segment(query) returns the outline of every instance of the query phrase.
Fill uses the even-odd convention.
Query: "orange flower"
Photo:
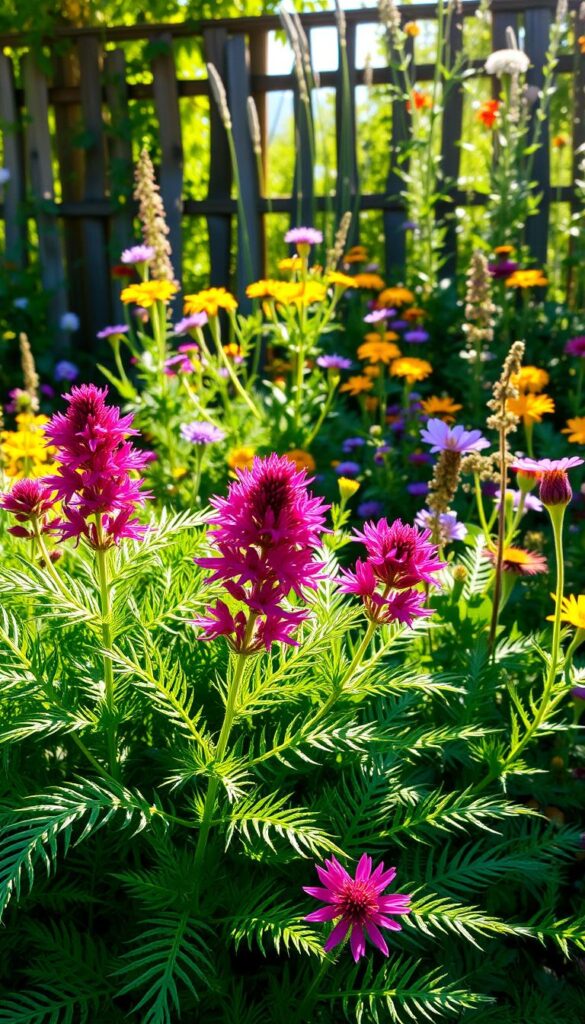
[[[379,365],[376,364],[372,365],[368,365],[363,368],[363,372],[365,376],[369,377],[370,379],[374,379],[379,378],[381,374],[381,370]]]
[[[548,566],[546,558],[536,552],[514,547],[504,547],[502,567],[503,571],[516,575],[526,576],[539,574],[548,571]],[[492,562],[496,562],[496,552],[487,551],[486,553]]]
[[[500,102],[496,99],[490,99],[482,103],[476,114],[476,119],[486,127],[489,128],[493,128],[499,113]]]
[[[432,372],[432,366],[428,361],[411,357],[403,357],[395,360],[392,364],[390,370],[391,375],[405,378],[408,383],[414,383],[426,379]]]
[[[400,349],[392,342],[388,342],[378,337],[376,340],[367,341],[358,347],[357,353],[359,358],[363,360],[367,360],[371,363],[384,363],[386,366],[401,355]]]
[[[550,380],[550,376],[546,370],[530,365],[521,367],[519,372],[512,376],[510,382],[512,386],[518,388],[521,393],[530,392],[536,394],[541,392],[548,384]]]
[[[421,110],[430,108],[432,105],[431,97],[426,93],[420,90],[414,89],[411,95],[411,99],[407,100],[406,107],[409,112],[411,111],[413,104],[415,110]]]
[[[510,245],[501,245],[494,248],[494,254],[503,256],[507,255],[511,255],[515,250],[514,246]]]
[[[364,336],[364,341],[369,342],[375,342],[377,343],[383,340],[387,342],[394,342],[398,340],[399,336],[395,331],[385,331],[383,336],[378,332],[369,331]]]
[[[353,281],[355,287],[367,290],[380,291],[384,288],[385,284],[380,275],[375,273],[360,273],[354,276]]]
[[[580,51],[581,54],[585,55],[585,35],[580,35],[582,36],[578,37],[577,41]]]
[[[295,464],[296,469],[300,471],[304,469],[308,472],[313,472],[316,467],[315,461],[309,452],[302,449],[293,449],[284,453],[284,457]]]
[[[554,148],[558,149],[562,149],[569,144],[569,137],[565,134],[558,134],[552,138],[551,143]]]
[[[255,451],[253,447],[244,445],[233,449],[228,453],[227,460],[227,464],[231,470],[242,469],[251,469],[254,461]]]
[[[521,417],[525,426],[542,422],[542,415],[549,413],[554,413],[555,407],[553,399],[547,395],[541,395],[529,393],[521,394],[516,398],[508,398],[508,407],[510,411],[517,416]]]
[[[340,389],[342,392],[346,392],[354,396],[356,396],[366,391],[370,391],[373,387],[373,381],[364,375],[356,375],[348,378],[346,382],[342,384]]]
[[[420,28],[416,22],[412,21],[407,21],[404,26],[404,31],[406,35],[412,38],[417,37],[420,33]]]
[[[346,264],[350,264],[366,262],[368,258],[368,251],[365,246],[357,245],[350,248],[343,258],[343,262]]]
[[[454,399],[448,396],[441,397],[437,396],[432,396],[421,401],[421,409],[427,417],[437,417],[442,419],[446,422],[453,422],[455,418],[455,413],[462,409],[462,405],[455,402]]]
[[[406,288],[401,286],[392,286],[384,289],[378,297],[377,302],[382,307],[398,307],[412,303],[415,299],[413,292]]]
[[[585,417],[575,417],[567,421],[567,427],[562,430],[561,432],[568,435],[568,441],[571,443],[585,444]]]
[[[366,396],[364,404],[366,411],[372,413],[376,411],[378,404],[378,398],[375,396]]]
[[[424,318],[425,314],[426,315],[424,310],[418,307],[410,307],[412,308],[403,311],[401,315],[405,319],[410,322],[416,322]]]

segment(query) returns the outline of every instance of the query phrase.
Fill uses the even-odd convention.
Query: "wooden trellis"
[[[43,286],[49,296],[54,322],[69,307],[80,313],[88,338],[119,313],[110,267],[121,247],[133,242],[132,204],[118,199],[112,186],[113,171],[131,181],[132,161],[129,109],[130,100],[152,100],[158,124],[161,158],[158,174],[169,224],[176,272],[181,273],[181,229],[183,217],[204,216],[208,225],[212,285],[229,284],[231,244],[238,203],[232,198],[232,172],[226,136],[216,104],[210,105],[210,172],[207,198],[198,201],[184,194],[180,98],[210,95],[207,79],[177,79],[172,43],[181,37],[199,40],[205,60],[214,63],[226,85],[232,120],[240,183],[250,241],[250,272],[257,277],[263,272],[264,218],[269,211],[295,215],[297,198],[261,196],[245,107],[249,95],[259,108],[264,146],[266,142],[265,111],[267,93],[297,89],[293,72],[267,74],[268,33],[281,28],[277,16],[201,22],[58,30],[51,43],[69,44],[54,60],[50,78],[38,62],[25,35],[0,35],[0,123],[4,141],[4,162],[11,176],[1,209],[5,224],[6,259],[18,268],[26,264],[31,221],[36,221]],[[342,69],[320,73],[320,87],[336,89],[337,146],[349,160],[352,200],[360,209],[383,211],[387,268],[399,267],[404,261],[404,214],[398,195],[401,185],[392,169],[384,192],[362,195],[358,178],[354,89],[365,82],[365,69],[356,65],[356,35],[359,25],[377,21],[377,10],[346,11],[350,87],[349,128],[341,112]],[[505,26],[523,24],[525,49],[531,57],[530,83],[539,85],[555,0],[491,0],[493,48],[504,46]],[[537,260],[546,259],[550,200],[575,203],[574,187],[551,188],[547,136],[534,164],[534,176],[543,199],[539,213],[527,225],[527,237]],[[577,21],[576,56],[561,56],[557,71],[574,74],[574,150],[585,144],[585,57],[580,56],[577,36],[585,34],[585,21]],[[443,166],[449,179],[458,181],[463,105],[461,91],[451,92],[442,141]],[[129,83],[123,41],[150,42],[150,83]],[[307,165],[307,147],[298,146],[295,181],[302,182],[303,210],[328,210],[331,198],[312,194],[312,168]],[[464,0],[451,24],[450,47],[461,48],[463,20],[477,11],[477,0]],[[304,30],[336,26],[332,11],[301,15]],[[427,20],[436,17],[436,5],[423,3],[402,8],[404,19]],[[485,202],[483,194],[452,188],[449,203],[464,206]],[[391,82],[391,70],[383,67],[371,70],[373,85]],[[456,243],[454,226],[448,230],[447,246],[453,266]],[[75,145],[73,128],[81,121],[84,127],[84,148]],[[433,66],[417,65],[417,81],[432,78]],[[244,266],[239,264],[237,288],[241,295],[246,283]],[[294,106],[298,134],[302,132],[298,101]],[[400,118],[393,118],[393,132],[399,132]],[[116,132],[104,130],[106,123],[116,125]],[[481,73],[482,60],[470,63]],[[54,166],[59,168],[59,183],[54,181]]]

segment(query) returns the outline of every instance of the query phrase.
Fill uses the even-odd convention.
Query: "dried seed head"
[[[336,234],[333,248],[328,252],[327,259],[327,270],[331,270],[337,267],[344,253],[352,219],[352,215],[350,211],[346,211],[342,217]]]
[[[222,121],[227,132],[231,130],[232,124],[225,88],[222,80],[216,68],[212,63],[208,63],[207,66],[209,85],[214,98],[219,110]]]
[[[34,359],[29,341],[27,335],[22,331],[19,336],[19,344],[22,370],[24,382],[24,388],[30,399],[30,408],[32,412],[37,412],[39,408],[39,378],[37,373]]]
[[[143,147],[135,171],[135,186],[134,197],[139,203],[139,219],[141,223],[144,243],[155,251],[155,255],[150,264],[150,272],[153,279],[174,281],[174,272],[171,261],[171,247],[168,239],[169,231],[159,187],[156,181],[154,168],[147,149]]]
[[[261,131],[257,108],[252,96],[247,97],[247,109],[249,128],[253,148],[254,152],[257,156],[261,156],[262,150]]]

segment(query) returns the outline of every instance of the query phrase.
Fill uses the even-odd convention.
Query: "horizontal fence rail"
[[[131,193],[133,154],[129,112],[131,101],[152,103],[160,144],[159,182],[169,224],[175,271],[180,276],[182,260],[182,224],[185,217],[207,218],[212,285],[230,285],[233,224],[239,232],[236,290],[242,297],[248,279],[263,274],[265,254],[264,223],[267,213],[281,213],[293,220],[298,209],[298,196],[262,196],[247,118],[246,101],[251,95],[259,111],[264,159],[267,142],[266,97],[272,93],[298,91],[294,72],[267,73],[268,34],[282,28],[278,16],[56,30],[49,43],[52,51],[49,71],[25,34],[0,34],[0,127],[3,137],[3,163],[11,175],[0,207],[5,229],[5,261],[16,268],[25,267],[33,222],[36,230],[43,287],[49,298],[51,319],[56,325],[67,308],[79,313],[88,338],[121,314],[111,271],[120,250],[135,239]],[[358,26],[378,22],[377,9],[345,11],[351,95],[346,110],[342,101],[342,60],[337,70],[320,72],[318,86],[336,90],[336,131],[338,155],[343,147],[351,169],[347,183],[349,208],[382,212],[388,268],[398,268],[405,258],[399,178],[391,168],[386,192],[361,193],[357,160],[355,88],[367,82],[380,86],[393,82],[390,67],[356,67],[356,34]],[[218,109],[211,99],[209,110],[210,174],[206,199],[194,199],[185,194],[181,99],[211,96],[206,78],[177,78],[173,41],[195,39],[205,60],[215,64],[226,86],[233,126],[240,192],[247,218],[247,261],[242,258],[242,233],[227,140]],[[536,85],[545,57],[555,0],[491,0],[493,48],[505,45],[505,28],[523,19],[526,49],[534,64],[529,81]],[[575,204],[574,186],[551,187],[546,133],[540,158],[535,161],[534,178],[543,203],[526,234],[536,259],[545,262],[550,202]],[[557,73],[573,75],[573,149],[585,143],[585,61],[566,54],[559,58]],[[451,99],[442,142],[442,163],[448,179],[458,182],[463,104],[460,90]],[[302,149],[297,155],[296,184],[303,186],[302,210],[330,211],[331,197],[311,194],[311,168]],[[126,55],[121,43],[149,43],[150,82],[130,82]],[[485,192],[452,186],[438,213],[447,205],[471,208],[486,203]],[[451,46],[461,48],[463,19],[473,17],[479,6],[474,0],[463,0],[453,21]],[[299,16],[305,31],[336,26],[335,12],[317,12]],[[422,21],[436,18],[436,4],[417,4],[398,8],[405,20]],[[417,82],[433,77],[433,64],[416,64]],[[304,137],[298,96],[294,106],[296,139]],[[446,234],[452,268],[457,243],[454,226]],[[467,64],[478,75],[485,74],[483,59]],[[125,181],[125,189],[114,188],[114,181]],[[80,122],[83,127],[83,145],[78,140]]]

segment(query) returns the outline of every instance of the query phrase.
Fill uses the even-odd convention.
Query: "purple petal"
[[[368,935],[372,942],[384,955],[388,956],[389,952],[388,947],[381,933],[375,924],[371,921],[367,921],[365,924],[365,928]]]
[[[331,889],[318,887],[303,887],[303,891],[316,898],[328,902],[334,902],[336,898]]]
[[[312,912],[304,918],[305,921],[310,922],[320,922],[332,920],[339,916],[339,908],[335,906],[330,907],[324,907]]]
[[[365,952],[365,940],[362,928],[358,925],[354,925],[350,937],[350,945],[353,956],[356,963]]]
[[[342,918],[334,928],[328,938],[324,946],[325,952],[328,952],[342,941],[345,937],[350,927],[351,921],[346,918]]]

